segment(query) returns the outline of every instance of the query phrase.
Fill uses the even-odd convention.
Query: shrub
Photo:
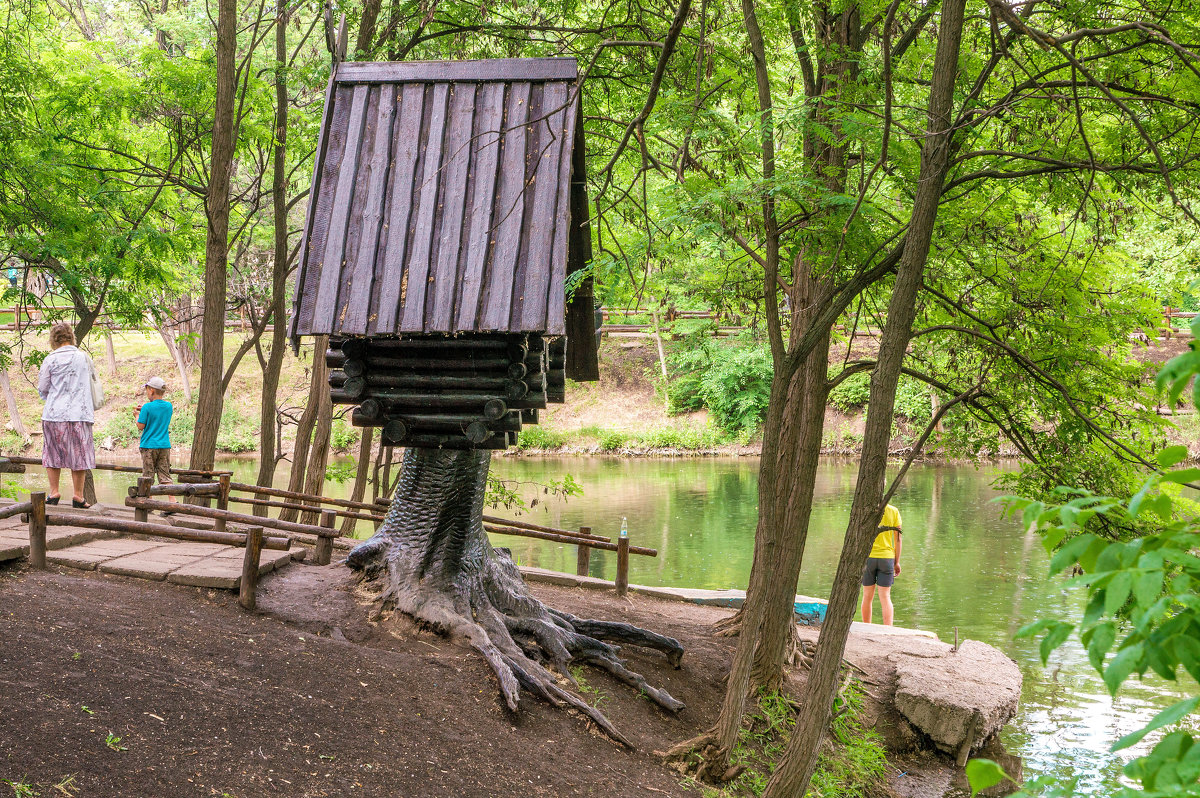
[[[841,382],[829,393],[828,403],[843,412],[848,412],[853,409],[864,407],[869,399],[869,385],[870,375],[866,373],[858,373],[852,375]]]
[[[258,445],[258,426],[242,415],[239,409],[231,403],[227,403],[222,413],[216,444],[218,450],[229,453],[243,453],[256,450]]]
[[[346,453],[359,442],[361,435],[358,429],[346,423],[344,418],[334,418],[331,426],[330,445],[333,451],[337,453]]]
[[[732,434],[750,434],[759,428],[768,404],[773,373],[773,365],[769,351],[763,344],[750,347],[734,348],[723,353],[723,357],[716,360],[702,378],[703,396],[717,426]]]
[[[517,450],[542,449],[556,449],[565,446],[569,438],[565,433],[538,426],[530,426],[521,429],[518,435]]]
[[[115,447],[127,447],[139,441],[141,432],[137,429],[134,417],[132,412],[120,411],[117,415],[109,419],[102,424],[97,432],[96,437],[99,441],[111,437]]]

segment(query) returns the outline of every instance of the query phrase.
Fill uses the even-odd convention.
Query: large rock
[[[912,725],[928,736],[941,749],[957,756],[979,748],[1013,717],[1018,707],[1022,677],[1017,665],[996,648],[977,641],[970,640],[963,643],[956,652],[950,650],[939,656],[916,656],[900,652],[891,655],[897,674],[896,707]]]

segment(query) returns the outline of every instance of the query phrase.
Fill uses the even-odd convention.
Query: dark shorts
[[[895,560],[891,558],[868,558],[861,580],[861,586],[871,586],[890,587],[894,584],[895,574]]]

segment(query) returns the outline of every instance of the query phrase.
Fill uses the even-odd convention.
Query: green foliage
[[[839,410],[844,412],[865,407],[869,398],[869,391],[870,375],[866,373],[856,373],[846,378],[831,390],[828,397],[828,402]]]
[[[119,412],[114,416],[105,421],[96,432],[96,439],[101,440],[111,437],[115,447],[124,448],[136,444],[140,439],[141,434],[136,425],[134,414],[130,412]]]
[[[571,475],[566,473],[561,480],[551,480],[544,482],[503,479],[489,471],[487,479],[485,501],[488,506],[494,508],[502,507],[518,514],[539,504],[547,497],[565,500],[583,494],[583,489]]]
[[[755,433],[761,425],[769,399],[773,370],[770,352],[762,342],[749,339],[738,339],[733,342],[718,341],[704,336],[697,336],[686,340],[673,351],[671,357],[675,375],[667,389],[671,412],[685,412],[707,407],[716,426],[730,435],[746,437]]]
[[[1157,453],[1158,468],[1130,499],[1110,497],[1075,488],[1059,488],[1055,503],[1011,496],[1004,500],[1026,525],[1038,529],[1049,552],[1051,574],[1074,568],[1081,574],[1068,583],[1087,592],[1087,605],[1079,626],[1046,617],[1019,630],[1019,637],[1041,636],[1040,652],[1043,661],[1075,632],[1091,663],[1114,697],[1128,679],[1151,672],[1173,682],[1184,672],[1200,680],[1200,558],[1194,553],[1200,521],[1190,501],[1181,512],[1176,486],[1200,481],[1200,467],[1177,467],[1189,457],[1186,446],[1172,446]],[[1144,727],[1115,741],[1112,751],[1123,750],[1142,743],[1149,734],[1170,728],[1147,752],[1131,760],[1123,770],[1141,789],[1123,788],[1117,795],[1195,795],[1200,793],[1200,747],[1196,746],[1194,713],[1200,698],[1191,698],[1163,710]],[[1169,362],[1159,375],[1159,386],[1177,395],[1200,369],[1200,360],[1194,340],[1189,351]],[[1109,527],[1137,532],[1128,539],[1115,539],[1095,533],[1097,519],[1103,519]],[[1033,794],[1064,794],[1061,787],[1039,782],[1026,788]],[[1200,320],[1192,328],[1200,334]]]
[[[542,426],[533,425],[523,427],[518,434],[517,450],[551,450],[560,448],[566,445],[568,441],[568,435],[558,431],[548,429]]]
[[[862,720],[862,687],[852,680],[835,700],[833,719],[829,728],[833,744],[822,748],[808,794],[812,798],[863,798],[876,794],[885,777],[888,765],[882,739],[874,730],[865,727]],[[795,720],[796,708],[789,697],[780,694],[759,692],[755,710],[747,713],[731,756],[731,764],[745,768],[741,774],[722,789],[705,788],[705,798],[732,798],[736,796],[760,796],[785,749]]]
[[[343,454],[351,450],[359,441],[361,437],[360,431],[346,422],[343,417],[333,418],[330,433],[330,447],[336,453]]]
[[[242,414],[239,408],[231,403],[227,403],[223,409],[216,444],[217,450],[229,453],[243,453],[256,450],[258,445],[258,418],[251,419]]]
[[[335,462],[327,464],[325,472],[325,480],[342,484],[356,477],[357,465],[353,462],[346,462]]]

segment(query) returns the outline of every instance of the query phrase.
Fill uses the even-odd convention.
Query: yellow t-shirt
[[[890,529],[878,533],[868,557],[876,558],[895,559],[894,535],[899,534]],[[889,504],[885,508],[879,526],[884,527],[901,527],[901,517],[897,508]]]

